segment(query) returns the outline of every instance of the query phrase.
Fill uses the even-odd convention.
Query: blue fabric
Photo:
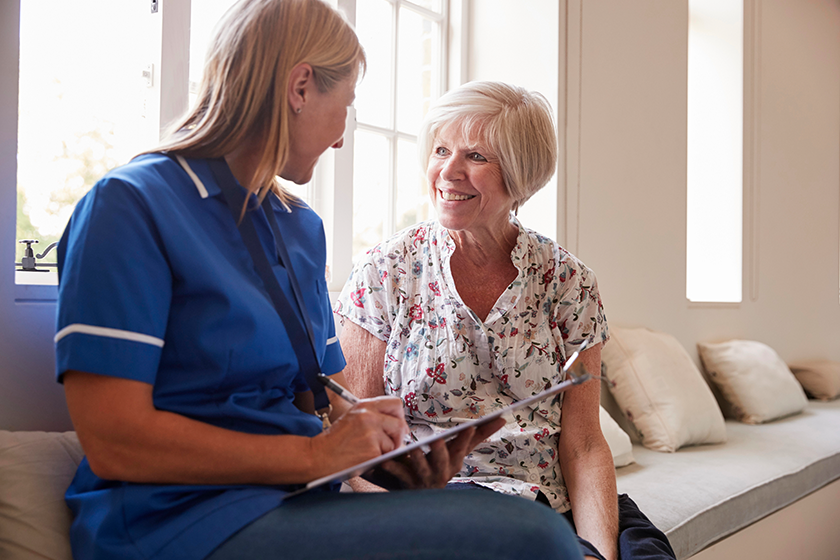
[[[321,420],[294,407],[294,394],[308,389],[281,321],[271,303],[206,161],[187,160],[206,190],[206,198],[179,163],[163,155],[145,155],[107,174],[78,204],[59,244],[59,292],[56,345],[57,378],[70,369],[152,383],[154,406],[221,427],[248,433],[314,435],[321,431]],[[280,504],[288,489],[279,487],[143,485],[100,480],[84,460],[65,496],[75,517],[70,537],[75,558],[203,558],[238,529]],[[326,246],[321,220],[309,207],[286,208],[272,196],[272,205],[299,282],[308,288],[303,296],[312,322],[321,370],[328,375],[342,370],[346,364],[336,337],[324,274]],[[248,202],[259,235],[282,289],[292,295],[284,267],[277,261],[274,238],[262,209],[252,195]]]
[[[290,500],[240,531],[210,556],[209,560],[258,560],[270,558],[293,558],[297,560],[357,560],[384,559],[419,560],[455,560],[522,559],[581,560],[582,556],[574,535],[564,517],[541,505],[518,497],[504,495],[476,486],[474,490],[425,490],[367,494],[305,494]]]

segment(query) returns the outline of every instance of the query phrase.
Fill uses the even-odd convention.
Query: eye
[[[434,155],[439,156],[445,156],[448,154],[448,150],[445,147],[439,146],[434,149]]]
[[[472,152],[468,155],[468,159],[469,159],[476,162],[486,162],[488,161],[485,157],[480,154],[476,152]]]

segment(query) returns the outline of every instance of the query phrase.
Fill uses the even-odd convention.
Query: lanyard
[[[323,385],[318,380],[317,376],[321,371],[314,342],[314,335],[309,317],[296,276],[272,208],[267,196],[263,201],[262,206],[274,235],[279,260],[286,270],[303,323],[296,316],[272,269],[259,238],[251,216],[246,212],[238,226],[242,239],[250,254],[256,269],[286,330],[300,367],[314,396],[316,411],[329,408],[329,400]],[[246,191],[239,186],[224,159],[207,160],[212,172],[223,193],[233,217],[237,222],[246,200]]]

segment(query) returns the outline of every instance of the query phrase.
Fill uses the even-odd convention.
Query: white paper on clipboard
[[[406,454],[415,449],[426,447],[430,443],[441,439],[446,440],[452,439],[459,433],[472,427],[477,427],[511,412],[540,402],[550,397],[563,392],[573,386],[581,384],[594,378],[579,364],[564,382],[552,386],[541,392],[511,404],[479,418],[459,424],[449,429],[399,448],[369,460],[313,481],[309,483],[304,487],[286,496],[291,497],[331,482],[342,482],[363,474],[380,464]],[[563,371],[568,373],[580,354],[589,343],[585,340],[564,364]]]

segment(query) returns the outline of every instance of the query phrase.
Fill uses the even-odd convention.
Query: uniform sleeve
[[[56,345],[57,380],[69,369],[154,383],[164,342],[172,292],[172,277],[161,240],[145,201],[135,187],[119,179],[103,179],[78,204],[59,244],[59,279]]]
[[[366,330],[380,340],[387,341],[391,335],[395,312],[390,297],[395,289],[391,282],[393,271],[389,271],[388,262],[392,259],[382,254],[381,246],[377,246],[366,254],[355,266],[338,299],[334,309],[335,313],[353,322]]]
[[[609,338],[608,327],[594,272],[578,261],[572,258],[563,259],[558,267],[557,278],[561,287],[561,295],[555,309],[554,321],[559,329],[564,343],[565,355],[570,356],[586,339],[592,344],[600,342],[606,343]]]
[[[328,319],[326,324],[327,328],[326,345],[325,352],[321,364],[322,372],[328,376],[341,371],[346,367],[346,360],[344,356],[336,333],[334,317],[332,313],[326,283],[324,280],[323,291],[323,300],[324,312]]]

